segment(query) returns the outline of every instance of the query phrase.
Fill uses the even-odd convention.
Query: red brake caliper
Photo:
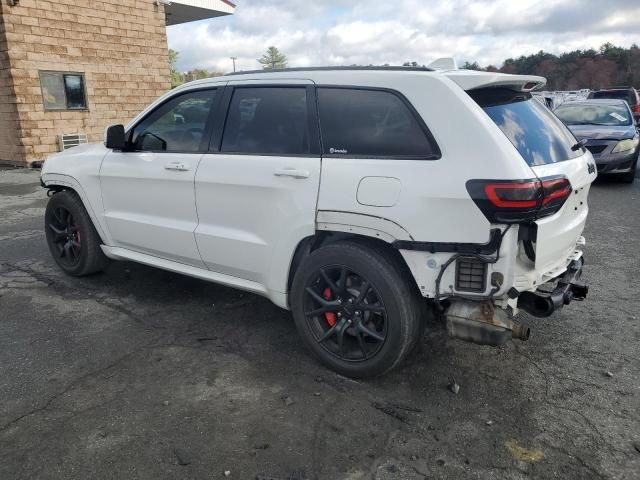
[[[329,312],[325,313],[325,318],[330,327],[333,327],[336,323],[336,314],[333,312]],[[324,289],[323,294],[322,294],[325,300],[330,300],[331,298],[331,291],[328,287]]]

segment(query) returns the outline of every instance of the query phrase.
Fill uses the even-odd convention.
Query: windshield
[[[563,123],[547,108],[537,101],[528,93],[517,92],[504,88],[486,88],[467,92],[482,108],[513,144],[527,163],[531,166],[535,166],[559,162],[578,157],[584,153],[580,149],[572,150],[577,141],[573,135]]]
[[[577,104],[575,105],[563,105],[555,110],[556,115],[567,125],[588,125],[611,126],[628,126],[632,124],[631,116],[626,105],[600,105]]]

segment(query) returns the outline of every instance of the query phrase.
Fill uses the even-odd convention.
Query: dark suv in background
[[[603,89],[591,92],[588,97],[590,99],[616,99],[625,100],[629,105],[633,114],[636,125],[640,122],[640,95],[636,89],[632,87],[613,87],[611,88]]]

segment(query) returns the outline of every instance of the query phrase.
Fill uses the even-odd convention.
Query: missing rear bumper
[[[502,345],[510,339],[529,340],[530,330],[527,325],[514,322],[509,316],[506,311],[496,307],[490,302],[484,303],[466,300],[453,300],[446,312],[446,324],[449,335],[463,340],[485,345],[498,346]]]
[[[518,307],[536,317],[547,317],[552,315],[556,311],[571,303],[571,301],[576,300],[581,301],[585,299],[588,294],[588,286],[584,283],[579,281],[584,263],[583,257],[571,262],[568,267],[565,273],[557,279],[557,286],[550,292],[541,292],[541,291],[521,293],[518,298]]]

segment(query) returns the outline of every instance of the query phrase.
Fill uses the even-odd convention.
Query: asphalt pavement
[[[599,180],[591,189],[584,278],[591,286],[589,298],[547,319],[522,318],[532,326],[532,340],[496,349],[449,339],[441,328],[430,329],[417,352],[399,369],[375,381],[352,381],[326,370],[309,357],[299,341],[290,315],[261,297],[136,264],[114,261],[105,273],[80,279],[63,276],[49,256],[42,229],[46,194],[39,186],[37,170],[4,170],[0,172],[0,479],[264,479],[285,480],[322,479],[639,479],[640,470],[640,180],[631,185]],[[454,379],[460,388],[456,395],[447,387]]]

